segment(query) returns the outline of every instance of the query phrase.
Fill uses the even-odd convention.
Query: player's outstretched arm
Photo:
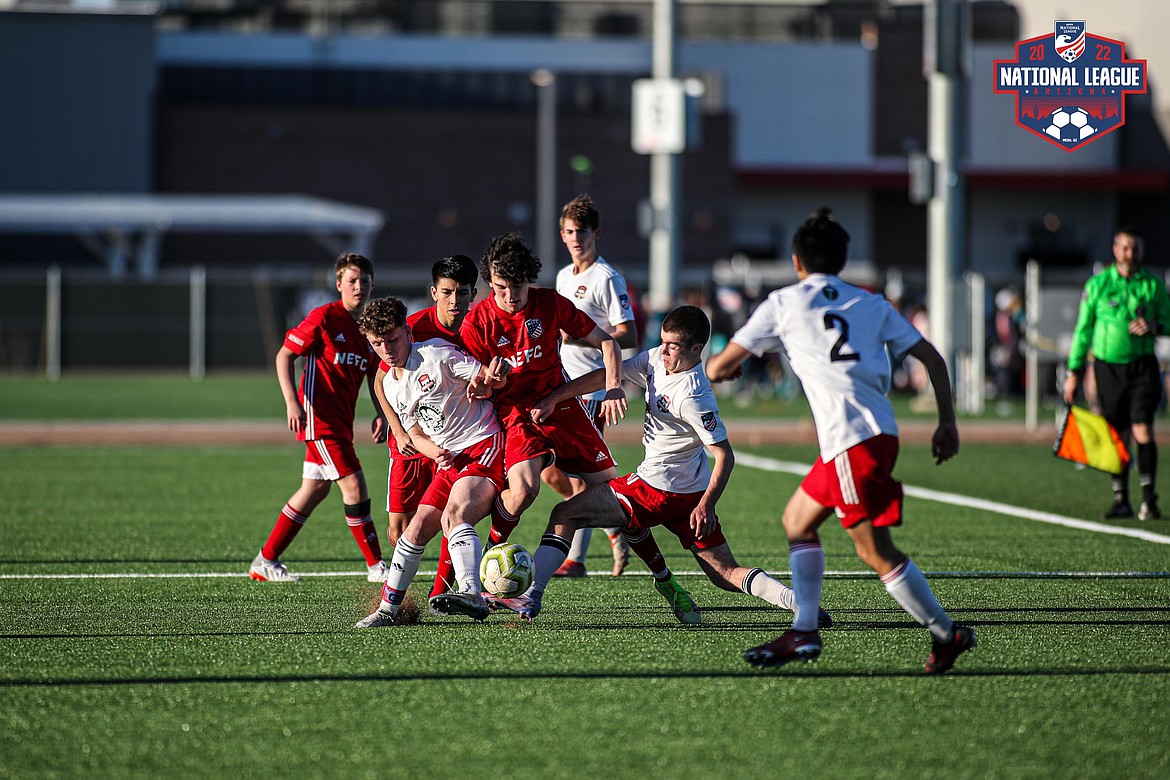
[[[907,353],[919,360],[925,367],[933,389],[939,418],[939,422],[932,439],[932,454],[936,459],[936,464],[940,464],[956,455],[959,450],[959,436],[956,423],[952,389],[945,361],[935,348],[923,338]]]
[[[608,425],[617,425],[625,416],[628,406],[623,385],[621,347],[615,339],[599,327],[595,327],[585,340],[601,350],[604,364],[606,394],[602,402],[603,415]]]
[[[742,375],[742,364],[751,354],[747,349],[734,342],[729,342],[727,346],[718,354],[709,358],[705,368],[708,379],[713,382],[726,381],[736,379]]]
[[[602,389],[605,385],[606,369],[600,368],[559,386],[538,402],[534,404],[530,411],[533,421],[538,423],[544,421],[558,404],[567,399]]]

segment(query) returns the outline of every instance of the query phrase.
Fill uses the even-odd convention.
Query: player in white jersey
[[[619,272],[599,255],[597,241],[601,237],[600,214],[588,195],[579,195],[563,207],[559,222],[561,240],[569,251],[572,262],[560,270],[556,278],[556,290],[592,319],[601,328],[615,338],[622,349],[633,349],[638,345],[634,317],[626,282]],[[602,352],[585,341],[566,338],[561,345],[560,356],[567,378],[576,379],[604,366]],[[586,575],[585,561],[593,528],[581,528],[576,531],[568,558],[553,576],[581,577]],[[551,466],[542,473],[545,482],[567,498],[584,490],[586,486],[582,480],[566,477],[556,466]],[[618,528],[605,528],[613,555],[613,576],[620,575],[629,562],[629,548]],[[601,410],[605,389],[582,395],[582,400],[599,431],[604,431],[605,420]]]
[[[358,325],[376,353],[390,368],[382,382],[387,403],[398,416],[415,449],[436,462],[435,477],[421,499],[419,508],[398,540],[377,611],[357,623],[360,628],[394,625],[407,589],[417,571],[425,546],[441,530],[446,535],[458,589],[431,597],[432,608],[443,614],[463,614],[482,621],[490,613],[483,599],[478,570],[483,547],[473,526],[486,515],[504,483],[502,431],[489,398],[493,390],[504,385],[510,366],[501,358],[494,358],[487,367],[441,338],[414,344],[406,318],[406,307],[396,297],[371,301]]]
[[[532,587],[517,599],[488,599],[495,605],[500,604],[531,620],[540,612],[542,595],[552,575],[569,551],[569,535],[580,527],[618,526],[634,546],[657,525],[675,533],[684,549],[689,549],[710,581],[726,591],[741,591],[790,610],[796,610],[792,590],[759,569],[737,564],[714,510],[734,467],[734,457],[712,388],[703,371],[700,355],[710,335],[710,321],[699,307],[683,305],[670,312],[661,323],[661,345],[623,362],[623,377],[647,389],[643,441],[646,455],[636,472],[593,487],[554,507],[546,530],[534,555],[537,569]],[[604,371],[600,369],[558,388],[531,410],[536,421],[569,396],[604,384]],[[701,615],[693,603],[679,615],[680,606],[654,572],[661,592],[683,622],[700,623]],[[813,623],[826,627],[832,623],[828,615],[813,607]]]
[[[783,348],[797,377],[801,380],[817,428],[820,456],[786,506],[782,518],[789,545],[793,587],[798,607],[792,630],[743,654],[755,666],[778,666],[793,660],[812,661],[820,655],[822,643],[812,616],[820,603],[826,561],[818,533],[819,526],[835,511],[853,541],[859,557],[878,574],[890,595],[933,635],[933,649],[924,666],[927,673],[943,673],[952,667],[958,656],[976,645],[973,629],[955,624],[938,602],[922,573],[893,543],[889,528],[902,522],[902,485],[891,475],[898,453],[898,430],[887,394],[890,384],[889,356],[911,355],[924,364],[933,388],[940,420],[932,438],[932,452],[938,464],[958,454],[959,443],[947,366],[937,351],[884,298],[844,282],[838,276],[846,262],[849,236],[825,207],[809,218],[795,233],[792,258],[799,282],[770,294],[721,353],[708,360],[707,375],[714,382],[738,377],[747,356]]]

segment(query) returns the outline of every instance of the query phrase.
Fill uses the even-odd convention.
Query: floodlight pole
[[[650,204],[653,217],[650,235],[649,293],[651,310],[648,317],[645,336],[646,346],[657,344],[660,324],[668,311],[674,306],[679,294],[678,272],[680,252],[679,245],[679,229],[676,210],[680,197],[680,156],[674,153],[655,153],[650,156]],[[654,0],[653,13],[653,51],[652,74],[654,79],[671,79],[675,78],[677,0]]]
[[[536,203],[534,208],[536,253],[542,263],[539,281],[541,285],[551,286],[555,280],[557,233],[553,230],[556,219],[556,147],[557,119],[556,112],[557,94],[555,73],[546,69],[539,69],[531,74],[531,80],[537,89],[537,162]]]
[[[946,361],[953,375],[956,367],[955,330],[955,289],[966,263],[965,177],[963,167],[964,138],[965,134],[964,88],[968,5],[966,0],[932,0],[927,6],[925,31],[924,66],[929,84],[928,152],[934,164],[935,183],[928,207],[928,292],[927,303],[930,339]]]

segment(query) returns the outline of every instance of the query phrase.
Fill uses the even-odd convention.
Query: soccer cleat
[[[385,562],[381,560],[376,563],[368,567],[368,573],[367,580],[370,582],[385,582],[391,571]]]
[[[613,576],[620,576],[627,567],[630,559],[630,548],[623,535],[620,533],[610,538],[614,562],[612,572]]]
[[[1157,503],[1157,495],[1148,500],[1145,500],[1140,504],[1138,512],[1138,518],[1141,522],[1153,519],[1160,519],[1162,516]]]
[[[1102,519],[1125,519],[1132,518],[1134,514],[1133,510],[1128,501],[1120,500],[1114,503],[1106,512],[1102,514]]]
[[[821,607],[818,611],[818,629],[827,629],[833,627],[833,620],[830,614]]]
[[[579,578],[583,578],[587,574],[585,566],[582,562],[575,561],[568,559],[553,573],[552,577]]]
[[[259,581],[292,582],[299,582],[301,577],[288,571],[284,563],[278,560],[269,560],[258,554],[250,566],[249,575],[252,580]]]
[[[380,607],[379,609],[356,623],[354,628],[371,628],[391,626],[396,624],[396,619],[394,615]]]
[[[774,640],[749,649],[743,655],[744,660],[758,668],[776,667],[794,661],[812,662],[817,660],[823,647],[818,631],[806,632],[789,630]]]
[[[976,638],[974,630],[969,627],[955,624],[953,627],[951,640],[945,643],[941,643],[936,639],[934,640],[933,649],[924,666],[925,672],[929,674],[941,674],[952,668],[958,656],[976,646]]]
[[[661,582],[655,579],[655,588],[671,606],[677,619],[683,624],[701,624],[701,614],[698,607],[688,592],[678,584],[672,573],[667,581]]]
[[[491,611],[482,595],[474,593],[460,593],[445,593],[432,597],[429,601],[430,610],[436,614],[452,616],[457,615],[464,615],[478,621],[483,621],[489,616]]]
[[[542,605],[540,595],[531,595],[527,593],[511,598],[504,598],[488,594],[484,594],[489,607],[494,610],[509,610],[518,614],[523,620],[532,621],[540,613]]]

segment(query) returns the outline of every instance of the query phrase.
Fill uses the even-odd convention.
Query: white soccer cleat
[[[392,626],[396,624],[396,617],[391,613],[380,608],[356,623],[354,628],[371,628]]]
[[[367,581],[374,583],[385,582],[391,572],[385,561],[381,560],[376,563],[368,567],[368,572]]]
[[[280,560],[269,560],[258,554],[250,566],[249,575],[252,580],[259,581],[288,582],[299,582],[301,577],[290,572]]]

